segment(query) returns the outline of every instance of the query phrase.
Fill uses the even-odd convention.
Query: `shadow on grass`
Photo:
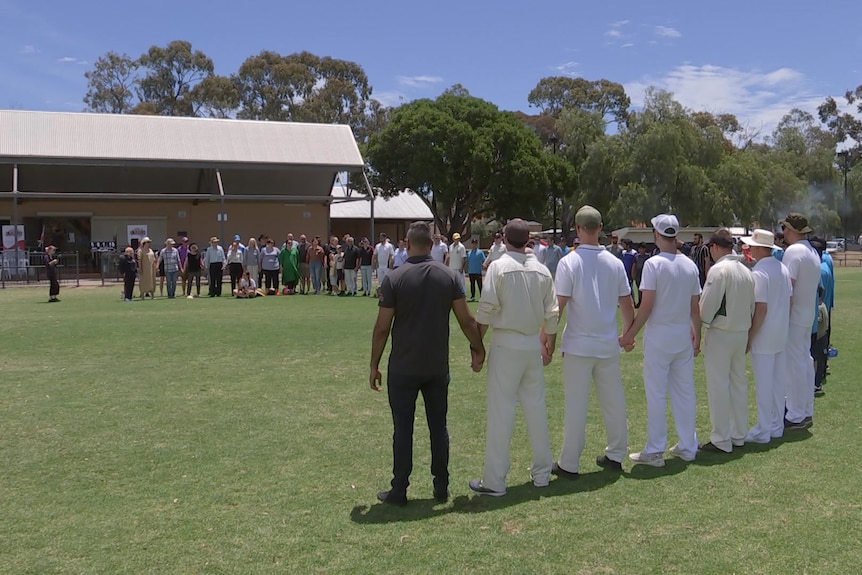
[[[471,496],[461,495],[454,498],[450,504],[441,504],[432,499],[411,499],[406,507],[400,508],[380,503],[370,506],[363,505],[354,507],[350,514],[352,522],[363,524],[418,521],[451,513],[480,513],[497,510],[544,498],[562,496],[582,492],[594,491],[612,484],[622,477],[621,473],[599,471],[581,475],[577,480],[561,479],[552,480],[547,487],[537,488],[530,482],[515,486],[508,487],[506,495],[501,497],[475,495]]]
[[[735,447],[731,453],[720,453],[699,451],[695,461],[690,464],[694,465],[703,466],[707,467],[721,464],[736,460],[748,455],[768,452],[779,447],[784,444],[799,442],[810,438],[814,435],[807,429],[802,430],[792,430],[787,432],[780,438],[774,439],[767,444],[760,444],[750,442],[741,447]]]
[[[669,457],[665,459],[665,465],[662,467],[655,467],[643,464],[634,464],[626,475],[628,478],[636,480],[648,480],[660,477],[670,476],[678,474],[684,471],[689,464],[681,459],[673,457]]]

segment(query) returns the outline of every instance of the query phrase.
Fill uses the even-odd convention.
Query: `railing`
[[[44,252],[35,250],[13,250],[4,250],[0,256],[0,288],[4,289],[8,286],[47,284],[49,280],[45,269]],[[58,280],[62,284],[80,286],[80,262],[78,253],[55,253],[54,257],[60,260],[56,267]]]

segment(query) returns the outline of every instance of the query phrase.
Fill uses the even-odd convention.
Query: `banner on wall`
[[[137,245],[143,237],[148,235],[148,225],[128,225],[127,227],[128,245]]]
[[[24,226],[22,225],[15,226],[9,225],[2,225],[2,234],[3,238],[2,241],[3,249],[6,250],[15,249],[16,241],[16,236],[18,247],[21,250],[25,249],[25,239]]]

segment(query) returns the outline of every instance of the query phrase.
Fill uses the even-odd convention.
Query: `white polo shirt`
[[[441,263],[445,263],[445,257],[448,252],[448,247],[445,242],[441,242],[432,244],[431,255],[433,260]]]
[[[459,241],[457,242],[453,242],[449,248],[449,267],[456,272],[461,273],[463,269],[464,261],[466,258],[466,247]]]
[[[752,341],[751,347],[752,353],[771,354],[779,353],[786,348],[788,329],[790,318],[790,302],[792,291],[792,285],[790,275],[784,264],[772,256],[758,260],[752,271],[755,284],[755,303],[767,303],[767,312],[764,321]]]
[[[645,261],[640,289],[655,291],[655,303],[644,330],[644,338],[652,340],[667,353],[679,353],[691,347],[691,309],[692,297],[699,296],[701,292],[698,268],[686,255],[661,252]]]
[[[564,329],[560,348],[563,353],[593,358],[611,358],[619,355],[617,313],[619,298],[630,295],[630,286],[622,261],[600,246],[580,245],[577,249],[563,257],[557,265],[555,287],[558,295],[570,298],[566,306],[567,321]]]
[[[812,326],[817,312],[817,291],[820,281],[820,260],[816,251],[807,240],[801,240],[786,248],[782,260],[794,282],[791,300],[790,323],[794,325]]]
[[[377,269],[388,269],[390,258],[394,256],[395,250],[394,246],[390,241],[378,243],[375,247],[375,252],[377,256]]]

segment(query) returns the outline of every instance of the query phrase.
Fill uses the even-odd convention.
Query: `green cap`
[[[599,228],[602,224],[602,218],[600,212],[592,206],[584,205],[576,212],[575,219],[576,225],[589,231],[593,231]]]

